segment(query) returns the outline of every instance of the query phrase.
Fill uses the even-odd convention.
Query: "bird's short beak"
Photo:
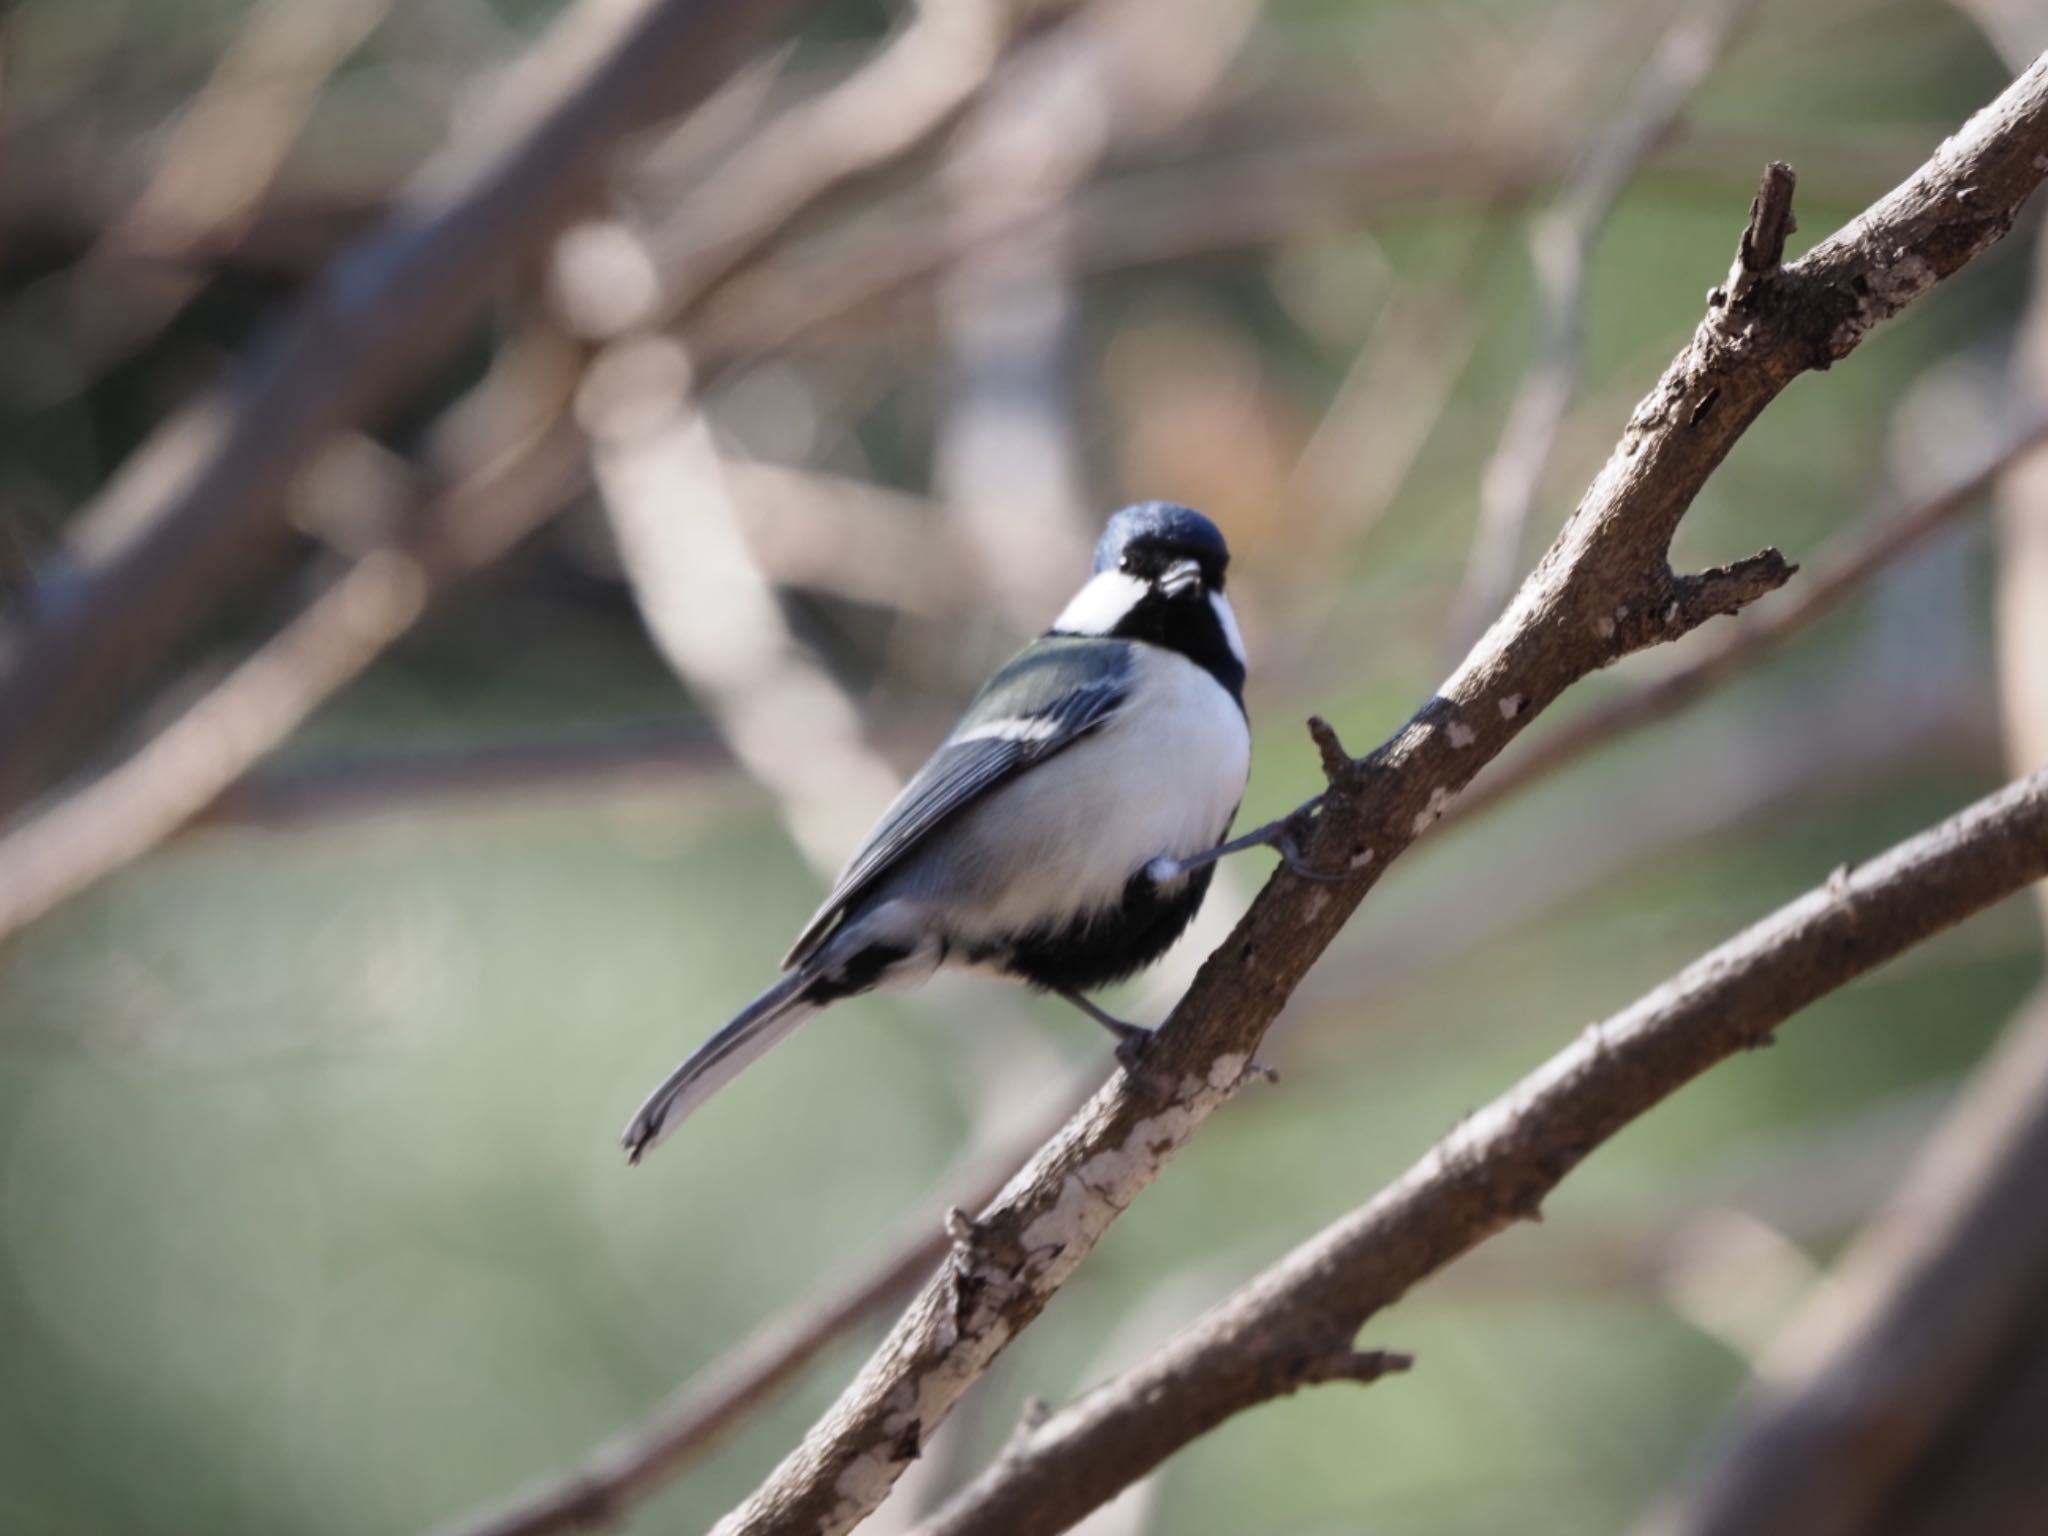
[[[1180,560],[1168,568],[1159,579],[1159,587],[1171,598],[1177,598],[1199,591],[1202,585],[1202,575],[1199,563],[1194,560]]]

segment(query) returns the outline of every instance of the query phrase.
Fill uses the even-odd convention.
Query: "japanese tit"
[[[1247,785],[1251,743],[1242,698],[1247,658],[1224,586],[1229,553],[1217,526],[1191,508],[1155,501],[1116,512],[1097,545],[1092,576],[1045,633],[998,671],[870,833],[783,961],[785,974],[678,1066],[633,1117],[622,1140],[633,1163],[723,1085],[825,1006],[872,990],[918,986],[943,965],[992,971],[1070,1000],[1133,1046],[1146,1033],[1101,1011],[1083,994],[1127,977],[1161,957],[1191,921],[1205,896],[1219,849]]]

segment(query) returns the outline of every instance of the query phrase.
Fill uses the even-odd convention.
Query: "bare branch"
[[[1797,226],[1792,204],[1797,179],[1790,166],[1776,160],[1768,166],[1750,208],[1749,218],[1726,284],[1725,302],[1745,303],[1754,287],[1781,264],[1787,239]]]
[[[1764,277],[1742,304],[1717,304],[1634,416],[1608,465],[1509,610],[1415,718],[1325,795],[1302,853],[1310,868],[1353,871],[1341,884],[1311,883],[1283,870],[1265,888],[1233,935],[1210,959],[1134,1074],[1118,1075],[978,1219],[972,1253],[931,1280],[837,1405],[743,1507],[719,1526],[722,1533],[845,1531],[876,1507],[954,1402],[1058,1289],[1117,1216],[1240,1083],[1270,1022],[1382,872],[1534,715],[1574,681],[1632,651],[1658,642],[1790,569],[1766,556],[1723,578],[1685,581],[1669,569],[1669,541],[1698,490],[1757,414],[1798,374],[1845,356],[1871,328],[1999,239],[2048,169],[2048,59],[2044,59],[1946,143],[1917,175],[1799,262]]]
[[[1540,313],[1538,338],[1480,485],[1480,508],[1464,577],[1453,605],[1449,640],[1462,653],[1500,610],[1522,568],[1528,529],[1580,371],[1593,257],[1601,235],[1634,174],[1673,130],[1753,0],[1714,0],[1705,4],[1681,3],[1645,68],[1627,107],[1591,145],[1566,187],[1531,227],[1530,240]]]
[[[284,534],[282,490],[329,434],[372,416],[420,369],[446,354],[492,297],[494,281],[542,239],[618,138],[660,110],[684,108],[713,90],[738,35],[786,8],[786,0],[585,0],[559,20],[538,57],[500,92],[490,122],[453,143],[423,170],[389,221],[348,251],[232,380],[160,430],[81,517],[78,573],[62,599],[31,610],[0,696],[0,818],[41,788],[109,716],[124,695]]]
[[[1545,1198],[1591,1151],[1716,1063],[1760,1045],[1806,1004],[2048,874],[2048,771],[2016,782],[1855,870],[1838,875],[1716,949],[1627,1009],[1587,1029],[1575,1043],[1461,1125],[1380,1195],[1258,1276],[1143,1363],[1040,1425],[926,1526],[920,1536],[1045,1536],[1060,1531],[1228,1417],[1325,1375],[1275,1372],[1272,1361],[1331,1358],[1369,1319],[1455,1258],[1518,1221],[1534,1218]],[[2005,1226],[2041,1228],[2022,1217],[2016,1188],[2002,1210]],[[1783,1529],[1816,1529],[1793,1519]]]

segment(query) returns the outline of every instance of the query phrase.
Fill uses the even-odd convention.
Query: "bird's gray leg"
[[[1118,1059],[1126,1068],[1134,1067],[1153,1037],[1150,1029],[1117,1018],[1077,991],[1060,989],[1057,994],[1115,1036],[1118,1042],[1116,1053]]]
[[[1275,850],[1289,870],[1303,879],[1332,884],[1346,878],[1345,874],[1319,871],[1303,862],[1295,843],[1294,815],[1271,822],[1211,849],[1184,859],[1156,859],[1147,869],[1157,881],[1175,878],[1218,861],[1227,856],[1257,847],[1269,847]]]
[[[1078,992],[1063,990],[1057,994],[1116,1036],[1118,1043],[1115,1054],[1121,1066],[1135,1075],[1140,1061],[1155,1035],[1154,1030],[1118,1019]],[[1255,1061],[1246,1065],[1245,1076],[1259,1078],[1272,1083],[1279,1082],[1278,1073]]]

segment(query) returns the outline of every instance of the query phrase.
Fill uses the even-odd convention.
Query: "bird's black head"
[[[1168,502],[1146,502],[1119,510],[1110,520],[1096,548],[1093,577],[1055,622],[1052,633],[1135,640],[1177,651],[1206,669],[1236,698],[1241,698],[1246,659],[1235,619],[1223,589],[1230,555],[1222,534],[1210,520],[1189,508]]]
[[[1171,596],[1193,596],[1222,591],[1230,555],[1221,531],[1208,518],[1190,508],[1170,502],[1152,501],[1129,506],[1112,515],[1096,547],[1093,570],[1098,574],[1117,571],[1162,588]]]

